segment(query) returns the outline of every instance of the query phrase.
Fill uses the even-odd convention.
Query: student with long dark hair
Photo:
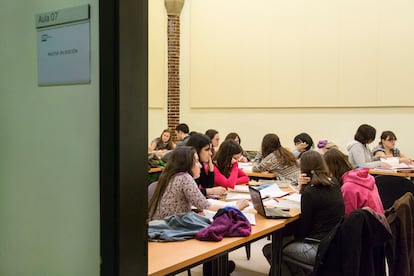
[[[294,232],[295,237],[294,241],[284,246],[282,253],[302,263],[306,263],[310,265],[314,264],[319,243],[310,242],[311,239],[322,240],[340,220],[344,214],[345,207],[339,184],[334,178],[329,177],[329,173],[325,162],[321,154],[313,150],[303,152],[300,163],[301,176],[299,179],[301,198],[301,217]],[[293,265],[284,263],[282,269],[287,269],[294,275],[300,272],[300,268]],[[271,260],[270,249],[271,245],[267,245],[263,248],[263,252],[269,261]]]
[[[369,168],[364,168],[352,169],[352,166],[349,162],[347,156],[337,149],[334,148],[329,150],[324,154],[324,158],[329,170],[330,176],[336,178],[339,182],[341,186],[341,190],[345,204],[345,214],[347,215],[358,208],[369,207],[379,214],[384,214],[384,211],[381,199],[373,176],[369,174]]]
[[[220,195],[225,193],[226,189],[220,186],[214,187],[214,166],[212,160],[211,142],[210,138],[206,135],[198,133],[194,133],[187,142],[187,146],[194,147],[199,157],[199,161],[202,166],[200,174],[200,177],[195,179],[196,183],[198,184],[201,191],[205,196],[212,195]]]
[[[186,146],[182,146],[176,148],[172,153],[166,167],[162,172],[153,194],[149,202],[149,219],[151,220],[164,218],[171,215],[182,213],[190,212],[193,205],[200,210],[207,209],[215,211],[222,207],[219,205],[213,205],[209,203],[199,189],[197,184],[193,178],[199,178],[201,166],[196,152],[194,148]],[[248,206],[248,202],[244,199],[236,203],[237,209],[242,209]]]
[[[249,178],[242,170],[238,168],[238,161],[242,153],[242,149],[240,145],[233,140],[225,140],[220,146],[218,151],[213,159],[215,169],[214,170],[215,186],[220,186],[233,189],[236,184],[246,184],[249,182]]]
[[[261,151],[257,153],[256,157],[253,161],[253,165],[252,170],[255,172],[271,172],[276,173],[278,177],[288,180],[292,182],[297,183],[298,178],[300,172],[297,159],[292,152],[282,146],[279,137],[275,134],[271,133],[265,135],[262,140]]]

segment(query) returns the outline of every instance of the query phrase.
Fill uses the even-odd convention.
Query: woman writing
[[[242,149],[240,145],[233,140],[225,140],[220,146],[218,151],[213,159],[214,165],[214,179],[215,186],[220,186],[233,189],[236,184],[246,184],[249,182],[249,178],[242,170],[238,168],[238,161],[242,153]]]
[[[383,158],[392,157],[396,157],[399,159],[399,163],[404,163],[408,165],[412,165],[412,160],[401,153],[399,149],[395,147],[395,142],[396,144],[397,139],[396,135],[391,131],[384,131],[381,135],[379,145],[375,147],[372,151],[375,157],[385,157]]]
[[[267,134],[263,137],[261,147],[261,151],[257,153],[256,157],[253,162],[252,171],[257,172],[272,172],[276,174],[283,179],[286,179],[292,182],[297,183],[298,178],[300,170],[299,169],[297,160],[293,153],[287,149],[281,146],[279,137],[275,134]]]
[[[376,129],[372,126],[365,124],[361,124],[358,128],[354,136],[354,141],[350,143],[347,147],[348,152],[349,156],[348,157],[350,162],[353,167],[365,167],[372,168],[379,167],[390,168],[391,166],[384,162],[379,161],[379,157],[374,157],[368,145],[374,141],[376,133]]]
[[[164,129],[160,136],[160,137],[154,139],[151,143],[150,147],[148,148],[148,152],[150,153],[154,153],[160,158],[161,158],[168,152],[174,149],[176,146],[172,139],[171,131],[168,129]]]

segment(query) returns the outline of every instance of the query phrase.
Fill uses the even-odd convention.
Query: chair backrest
[[[322,239],[319,247],[314,269],[314,275],[322,276],[341,275],[385,275],[385,256],[384,247],[386,242],[391,239],[391,234],[385,218],[377,214],[373,210],[363,209],[358,209],[352,212],[341,221],[331,232],[332,237]]]
[[[376,184],[383,204],[384,210],[390,208],[394,203],[398,199],[402,196],[407,192],[410,192],[414,194],[414,183],[408,179],[403,177],[397,176],[384,175],[380,175],[375,177]]]
[[[158,183],[158,181],[154,181],[156,182],[152,182],[148,187],[148,202],[149,202],[154,193],[155,190]]]
[[[389,271],[388,275],[392,276],[407,275],[414,275],[414,195],[408,192],[393,203],[393,206],[385,211],[386,216],[391,228],[393,240],[386,244],[386,254]]]

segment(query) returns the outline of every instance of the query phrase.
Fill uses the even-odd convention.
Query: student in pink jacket
[[[246,184],[249,182],[249,178],[242,170],[238,168],[238,161],[242,154],[242,148],[238,143],[233,140],[226,140],[220,145],[219,149],[213,159],[214,165],[214,186],[221,186],[227,188],[233,188],[237,184]]]
[[[364,207],[369,207],[379,214],[384,214],[384,210],[375,181],[375,178],[369,174],[369,168],[364,168],[352,169],[352,166],[349,162],[347,156],[337,149],[330,149],[324,154],[324,158],[328,166],[331,176],[337,178],[341,185],[341,189],[345,204],[345,216],[357,209]]]

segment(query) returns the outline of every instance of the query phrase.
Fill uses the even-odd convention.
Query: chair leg
[[[190,276],[191,276],[191,270],[189,268],[187,271],[187,275]]]
[[[245,245],[246,255],[247,256],[247,260],[250,260],[251,254],[251,243],[249,243]]]

